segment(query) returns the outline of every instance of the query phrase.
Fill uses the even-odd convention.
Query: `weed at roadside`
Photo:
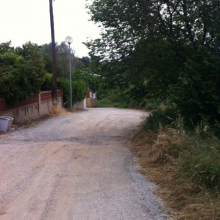
[[[62,107],[58,106],[51,105],[49,111],[50,109],[50,115],[55,116],[66,114],[68,113],[67,110]]]
[[[183,121],[179,119],[175,121],[176,129],[160,125],[157,133],[150,131],[143,131],[143,129],[134,134],[132,138],[132,148],[135,155],[139,157],[139,162],[142,167],[140,172],[146,175],[149,180],[157,183],[160,187],[160,195],[167,201],[167,206],[177,212],[175,219],[182,220],[215,220],[220,219],[220,197],[218,188],[220,180],[219,163],[220,159],[219,142],[220,141],[202,138],[197,134],[190,136],[184,132]]]

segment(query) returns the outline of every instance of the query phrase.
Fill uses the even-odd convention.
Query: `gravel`
[[[139,167],[134,165],[135,159],[132,155],[130,147],[129,136],[148,113],[136,110],[128,110],[109,108],[97,108],[75,113],[71,113],[46,120],[29,128],[22,128],[0,136],[0,220],[123,220],[168,220],[163,202],[154,195],[155,185],[146,181],[144,177],[138,172]]]

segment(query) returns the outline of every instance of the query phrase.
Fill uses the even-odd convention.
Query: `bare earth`
[[[134,161],[130,149],[129,136],[138,124],[143,120],[144,112],[133,110],[123,110],[110,108],[102,109],[97,108],[86,111],[64,115],[47,120],[30,128],[14,131],[7,134],[0,135],[0,220],[134,220],[162,220],[167,219],[164,211],[163,204],[153,193],[153,185],[145,181],[144,177],[137,172],[137,167],[133,165]]]

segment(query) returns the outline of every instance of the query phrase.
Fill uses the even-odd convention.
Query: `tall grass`
[[[139,161],[143,168],[141,172],[147,175],[147,177],[161,186],[161,193],[167,201],[168,206],[176,210],[178,214],[175,219],[220,219],[220,142],[218,138],[214,137],[207,123],[202,122],[192,130],[188,130],[184,123],[184,119],[179,116],[175,111],[169,110],[157,111],[156,114],[152,113],[150,117],[145,120],[140,129],[132,138],[132,144],[135,155],[139,157]]]

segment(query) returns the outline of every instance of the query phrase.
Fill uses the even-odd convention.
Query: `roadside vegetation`
[[[215,0],[211,1],[156,0],[121,0],[117,1],[105,0],[97,0],[87,5],[93,21],[101,25],[102,31],[100,38],[85,43],[90,50],[91,62],[91,69],[99,75],[98,97],[100,106],[131,107],[140,108],[150,111],[151,114],[142,125],[138,132],[132,138],[133,151],[140,158],[139,162],[143,167],[141,171],[151,180],[160,184],[160,192],[167,204],[176,214],[176,219],[190,219],[194,220],[201,219],[220,219],[220,90],[220,1]]]
[[[139,161],[143,168],[141,172],[145,173],[147,177],[161,186],[161,194],[166,201],[168,206],[175,212],[178,220],[191,219],[220,219],[220,110],[220,1],[164,0],[98,0],[88,3],[87,8],[91,16],[91,20],[102,26],[102,31],[100,38],[84,43],[90,50],[90,57],[77,58],[71,51],[72,72],[73,102],[78,101],[85,97],[86,89],[97,92],[98,106],[102,107],[137,108],[148,110],[151,114],[132,138],[134,152],[140,159]],[[52,80],[51,72],[52,68],[51,51],[51,44],[45,44],[40,47],[29,42],[18,48],[12,48],[9,42],[0,44],[0,97],[5,98],[8,104],[12,105],[21,100],[28,98],[32,93],[36,93],[40,90],[51,90]],[[63,90],[64,104],[67,108],[69,103],[68,58],[68,47],[64,42],[56,46],[58,87]]]
[[[114,100],[106,98],[104,98],[100,100],[97,100],[97,107],[108,107],[123,108],[127,108],[129,107],[127,103],[120,100]]]
[[[22,46],[24,47],[19,47],[15,49],[10,46],[10,42],[0,44],[0,98],[5,98],[8,105],[15,105],[19,101],[24,100],[28,98],[34,93],[34,94],[38,93],[43,82],[45,71],[45,65],[42,54],[36,44],[27,43]]]
[[[85,98],[86,94],[86,90],[85,83],[82,81],[72,81],[72,103],[76,103],[77,101],[81,101]],[[70,95],[69,97],[70,91],[69,80],[65,78],[62,77],[58,77],[57,80],[57,88],[62,90],[63,98],[63,103],[64,107],[69,108],[70,102]],[[41,88],[43,91],[48,90],[52,90],[52,74],[47,73],[44,77],[44,81]]]
[[[20,101],[28,99],[32,94],[36,94],[42,91],[52,90],[52,73],[51,75],[52,67],[51,44],[45,44],[41,46],[30,42],[25,43],[20,47],[13,48],[10,44],[10,42],[0,43],[0,98],[4,98],[9,106],[13,106]],[[96,78],[89,68],[90,63],[90,59],[86,57],[79,58],[74,56],[74,52],[72,49],[71,53],[72,71],[72,99],[72,103],[83,100],[86,95],[86,89],[93,89],[96,85]],[[68,63],[69,57],[69,47],[63,41],[60,45],[56,43],[57,66],[57,88],[63,90],[63,99],[64,107],[69,108],[69,67]]]
[[[202,123],[192,129],[186,127],[183,119],[180,115],[175,118],[169,109],[157,111],[148,117],[143,123],[138,130],[132,137],[132,149],[135,155],[139,158],[138,162],[142,167],[140,172],[146,175],[147,179],[156,183],[160,186],[158,190],[159,195],[166,201],[167,207],[171,212],[175,219],[180,220],[192,219],[197,220],[202,219],[206,220],[215,219],[220,219],[220,162],[220,140],[214,136],[207,123]]]

